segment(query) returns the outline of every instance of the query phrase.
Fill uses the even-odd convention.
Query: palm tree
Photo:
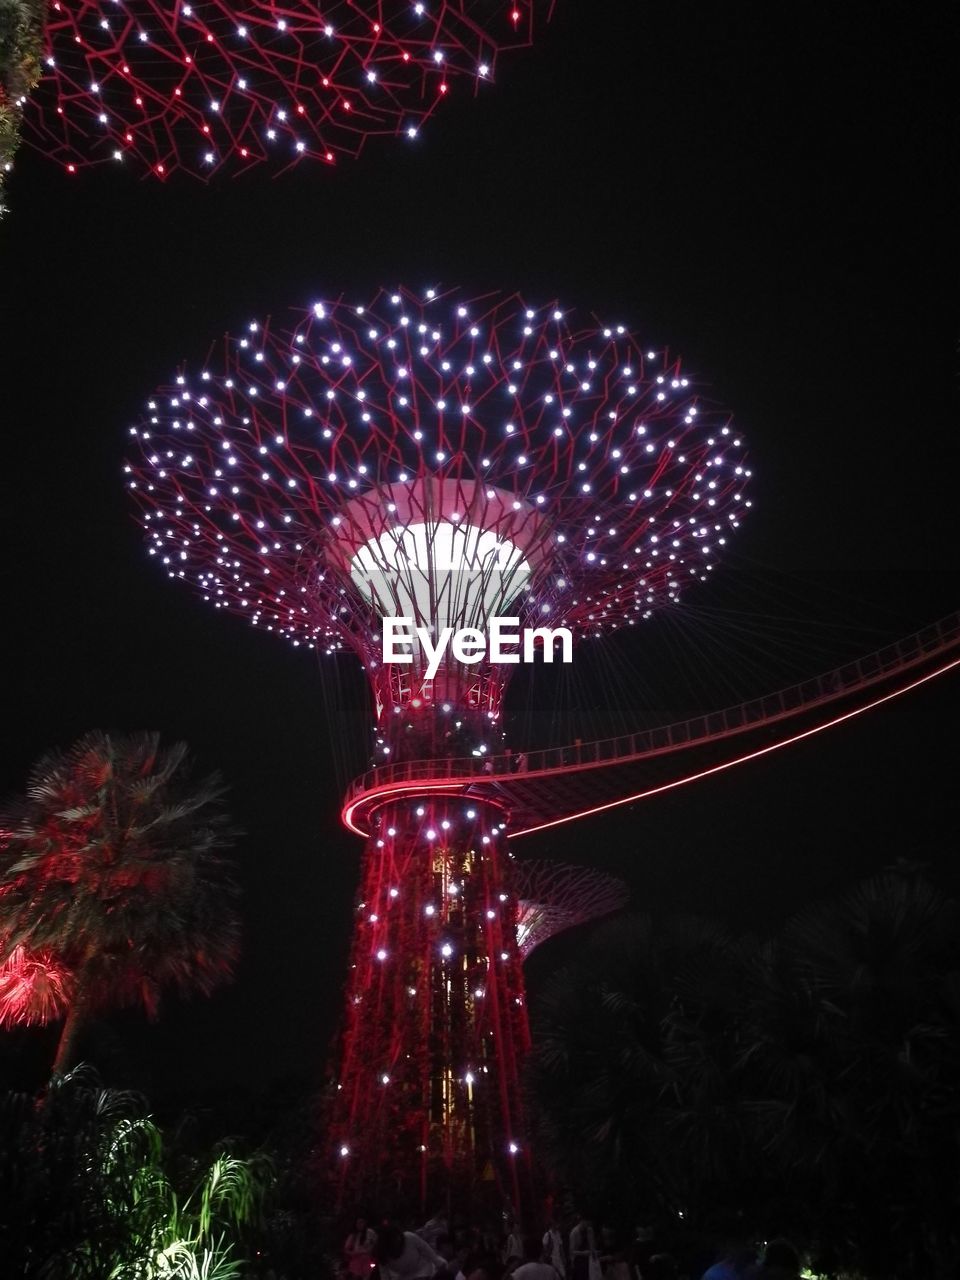
[[[50,954],[28,954],[23,946],[14,948],[0,965],[0,1026],[25,1025],[44,1025],[63,1015],[66,1006],[65,973]]]
[[[0,869],[0,1023],[64,1020],[52,1072],[62,1076],[73,1060],[78,1035],[89,1016],[107,1008],[139,1004],[153,1017],[163,987],[208,993],[232,974],[238,953],[239,921],[235,910],[236,888],[222,851],[235,837],[223,805],[224,786],[216,775],[192,783],[184,743],[161,749],[158,734],[111,735],[95,730],[67,751],[46,754],[33,769],[26,794],[0,812],[3,847]]]
[[[40,1275],[51,1280],[134,1280],[237,1280],[250,1272],[244,1262],[259,1242],[276,1181],[273,1163],[263,1152],[242,1156],[222,1142],[212,1150],[183,1145],[180,1129],[165,1135],[138,1094],[104,1087],[93,1070],[81,1066],[50,1084],[39,1107],[31,1095],[0,1094],[0,1233],[5,1275]]]

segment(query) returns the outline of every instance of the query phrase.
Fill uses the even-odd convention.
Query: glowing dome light
[[[351,559],[351,577],[361,593],[385,615],[412,617],[416,625],[443,627],[482,627],[488,617],[506,614],[512,601],[523,591],[532,571],[521,550],[491,529],[442,521],[428,524],[420,522],[396,526],[370,538]]]

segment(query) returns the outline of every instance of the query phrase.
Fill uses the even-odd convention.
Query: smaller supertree
[[[155,1015],[162,987],[209,992],[232,974],[238,953],[239,924],[234,904],[236,889],[221,851],[235,835],[223,807],[223,783],[215,776],[191,783],[184,743],[162,750],[154,732],[125,736],[92,732],[67,751],[48,754],[33,769],[25,797],[13,801],[0,816],[3,850],[0,865],[0,1025],[47,1022],[65,1016],[53,1070],[60,1075],[71,1065],[78,1033],[89,1016],[111,1007],[136,1004]]]
[[[548,860],[515,861],[513,865],[513,885],[517,898],[517,940],[521,956],[525,959],[540,945],[560,932],[608,915],[624,907],[629,900],[629,890],[623,881],[594,869],[554,863]]]

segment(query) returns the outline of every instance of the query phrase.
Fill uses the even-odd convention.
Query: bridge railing
[[[573,766],[590,766],[700,743],[735,733],[756,725],[781,719],[806,707],[832,701],[960,644],[960,611],[875,652],[782,690],[737,705],[667,725],[594,741],[515,754],[481,755],[400,762],[376,767],[354,781],[347,796],[348,803],[366,791],[396,782],[471,778],[484,779],[523,772],[536,773]]]

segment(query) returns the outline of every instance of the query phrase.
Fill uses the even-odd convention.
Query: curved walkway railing
[[[924,660],[960,646],[960,611],[871,654],[774,693],[721,710],[676,723],[601,740],[527,752],[522,772],[530,774],[599,766],[704,743],[793,716],[804,709],[831,702],[907,670]],[[487,782],[497,776],[517,774],[517,755],[495,756],[421,760],[394,763],[372,769],[352,782],[344,802],[347,807],[363,794],[393,784],[429,778],[433,782],[448,779],[459,782],[471,779]]]

